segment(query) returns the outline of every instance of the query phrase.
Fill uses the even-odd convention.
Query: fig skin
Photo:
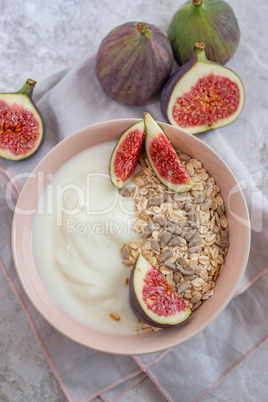
[[[10,138],[14,137],[16,146],[20,148],[21,152],[12,152],[11,150],[0,145],[0,157],[14,161],[22,160],[28,158],[37,152],[44,142],[45,136],[45,127],[43,119],[39,110],[32,98],[34,88],[36,84],[36,80],[28,79],[23,86],[18,92],[8,93],[0,93],[0,101],[4,103],[0,112],[0,121],[5,127],[1,129],[1,138],[6,138],[12,133]],[[37,131],[38,137],[34,139],[33,136],[33,132],[25,130],[27,123],[25,125],[25,119],[33,118],[32,124],[37,124]],[[5,124],[6,114],[13,108],[14,110],[12,120],[8,121]],[[25,140],[34,144],[25,148]],[[7,111],[5,108],[7,105]],[[26,113],[26,118],[24,115]]]
[[[140,22],[127,22],[115,28],[103,39],[98,50],[96,58],[96,75],[102,89],[110,98],[122,104],[131,105],[142,105],[148,102],[158,94],[169,77],[174,63],[173,54],[170,42],[164,34],[154,25]]]
[[[229,124],[236,120],[243,108],[245,99],[245,93],[243,84],[238,75],[231,70],[217,63],[212,62],[206,58],[205,45],[202,43],[196,43],[190,60],[176,71],[170,78],[165,85],[162,92],[160,102],[162,112],[164,117],[169,123],[182,129],[192,134],[195,134],[224,126]],[[237,84],[239,89],[239,104],[236,112],[229,117],[224,119],[220,119],[216,122],[213,122],[209,125],[200,125],[185,127],[178,125],[174,120],[172,116],[172,109],[174,105],[174,99],[177,97],[176,92],[181,96],[188,90],[181,92],[182,84],[188,81],[187,84],[190,87],[194,86],[198,79],[212,72],[217,75],[229,78]],[[192,75],[189,74],[194,71]]]
[[[230,5],[222,0],[189,0],[180,7],[174,15],[168,28],[168,37],[172,46],[174,57],[178,64],[182,65],[189,61],[191,57],[193,47],[196,42],[201,42],[205,44],[206,48],[206,53],[209,60],[223,65],[226,64],[235,53],[238,47],[240,39],[240,29],[235,15]]]
[[[147,307],[143,297],[143,291],[142,286],[144,286],[144,278],[149,271],[153,276],[158,275],[162,277],[161,281],[161,285],[166,283],[164,276],[157,271],[141,254],[139,254],[132,269],[130,277],[129,287],[129,298],[130,304],[136,316],[149,325],[159,328],[168,328],[176,326],[180,324],[190,316],[192,312],[186,305],[182,299],[174,292],[170,290],[168,286],[166,291],[170,291],[169,296],[176,294],[172,301],[170,301],[170,310],[173,312],[169,315],[160,315],[151,310]],[[172,308],[173,302],[176,306],[180,305],[180,310]],[[158,295],[161,299],[161,294]],[[163,301],[166,302],[167,298]]]

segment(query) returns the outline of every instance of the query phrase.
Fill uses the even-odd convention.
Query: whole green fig
[[[209,60],[223,65],[229,61],[236,51],[240,40],[240,29],[235,15],[230,5],[222,0],[189,0],[178,9],[171,21],[168,30],[168,38],[171,43],[175,60],[179,65],[183,65],[191,59],[193,47],[195,43],[200,42],[204,43],[206,47],[206,55]]]

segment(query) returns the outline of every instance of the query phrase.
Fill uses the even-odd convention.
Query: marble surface
[[[102,39],[112,28],[124,22],[137,19],[150,22],[157,26],[165,33],[172,15],[183,1],[155,0],[128,2],[124,0],[101,0],[97,1],[89,0],[46,0],[0,0],[0,92],[18,90],[28,77],[43,82],[54,74],[67,71],[87,55],[95,54]],[[0,271],[1,292],[0,297],[0,401],[39,401],[64,402],[66,399],[48,364],[16,297]],[[241,44],[234,58],[229,62],[228,67],[240,72],[247,92],[251,94],[247,107],[247,120],[242,115],[237,129],[252,133],[252,141],[241,142],[240,153],[250,155],[252,145],[256,151],[256,170],[262,171],[262,182],[259,186],[267,196],[268,173],[267,142],[268,127],[267,120],[267,71],[268,59],[264,49],[268,32],[266,20],[268,13],[268,3],[261,0],[246,1],[232,0],[231,3],[240,24],[242,36]],[[218,385],[204,400],[208,402],[264,401],[268,393],[266,380],[263,376],[268,359],[268,346],[267,341]],[[136,401],[161,402],[165,399],[148,377],[124,396],[123,401]],[[42,95],[36,86],[36,99]],[[254,75],[256,65],[258,73]],[[228,138],[235,142],[237,138]],[[184,401],[183,396],[177,400]]]

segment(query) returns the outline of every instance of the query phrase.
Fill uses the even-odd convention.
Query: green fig
[[[171,21],[168,30],[168,38],[172,46],[174,57],[179,65],[183,65],[191,59],[193,46],[197,42],[201,42],[205,44],[207,58],[212,61],[223,65],[226,64],[236,51],[240,40],[240,29],[235,15],[230,5],[222,0],[189,0],[178,9]]]

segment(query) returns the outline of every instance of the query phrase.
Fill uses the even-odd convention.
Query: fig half
[[[24,159],[33,154],[40,147],[44,133],[44,127],[42,118],[37,108],[32,99],[32,95],[36,80],[28,79],[21,89],[15,93],[0,93],[0,157],[14,161]]]
[[[139,254],[131,272],[130,281],[130,289],[129,296],[130,304],[135,314],[143,321],[149,325],[160,328],[165,328],[177,325],[187,319],[191,313],[191,309],[188,308],[183,300],[174,292],[161,273],[156,270],[141,254]]]
[[[163,185],[175,192],[185,192],[190,190],[194,184],[190,178],[184,166],[175,150],[163,131],[149,113],[145,113],[145,118],[144,120],[146,133],[145,144],[146,153],[153,170]]]
[[[145,134],[144,119],[129,128],[122,134],[117,143],[113,151],[110,161],[110,178],[115,187],[122,189],[126,185],[132,174],[138,162],[139,158],[142,148],[143,141]]]
[[[243,84],[240,78],[231,70],[223,66],[208,60],[205,54],[205,45],[202,43],[196,43],[194,47],[194,51],[190,61],[181,67],[174,73],[166,84],[162,92],[161,99],[161,106],[162,112],[165,117],[171,124],[194,134],[221,127],[229,124],[236,120],[243,108],[245,96]]]

